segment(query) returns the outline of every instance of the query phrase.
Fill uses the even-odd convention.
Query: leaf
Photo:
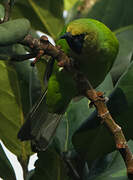
[[[21,155],[26,157],[29,154],[31,154],[29,147],[27,147],[27,143],[20,143],[20,142],[17,138],[17,133],[20,127],[24,120],[24,117],[22,109],[21,99],[20,95],[18,82],[17,75],[13,68],[5,63],[1,61],[0,64],[0,84],[1,82],[0,95],[1,100],[0,103],[0,125],[1,123],[0,130],[0,137],[8,149],[12,152],[18,156]]]
[[[94,108],[89,109],[89,102],[87,98],[84,98],[77,102],[71,102],[63,118],[60,123],[59,127],[58,127],[54,141],[56,148],[57,148],[62,152],[70,151],[70,150],[74,149],[72,143],[72,137],[74,133],[80,126],[84,121],[94,110]],[[108,74],[103,83],[97,88],[98,90],[99,91],[105,91],[107,96],[113,88],[113,86],[110,74]]]
[[[86,16],[87,17],[96,19],[102,22],[110,28],[112,29],[110,30],[115,30],[121,27],[126,26],[133,24],[133,18],[132,20],[133,12],[132,10],[133,2],[132,0],[126,0],[128,1],[122,0],[103,0],[96,1],[97,2]],[[103,12],[103,8],[104,6],[104,10]]]
[[[68,0],[64,0],[64,4],[65,10],[68,10],[72,8],[73,6],[78,0],[72,0],[74,1]]]
[[[51,149],[47,150],[48,151],[38,153],[38,159],[35,164],[35,172],[33,176],[32,176],[30,180],[37,180],[35,179],[43,180],[45,179],[50,180],[54,179],[55,180],[70,180],[70,179],[67,175],[66,171],[66,167],[63,161],[56,151],[54,149]]]
[[[29,111],[30,107],[31,100],[35,102],[40,94],[40,83],[38,86],[38,82],[34,73],[32,73],[32,69],[30,65],[30,62],[17,63],[13,65],[0,61],[0,85],[1,83],[0,92],[0,99],[1,97],[0,106],[0,137],[8,149],[12,152],[19,157],[23,157],[20,159],[26,160],[27,158],[31,153],[30,147],[28,142],[24,143],[21,143],[17,138],[17,134],[21,126],[24,122],[25,117]],[[29,91],[31,87],[29,87],[30,76],[30,72],[32,76],[31,75],[32,80],[34,83],[33,89],[31,89],[31,92],[35,94],[32,98],[31,94],[29,97]]]
[[[15,180],[16,179],[15,174],[15,173],[12,166],[5,153],[0,143],[0,177],[4,178],[2,179],[11,180]]]
[[[100,175],[95,175],[92,177],[88,179],[90,180],[108,180],[106,179],[113,180],[128,180],[126,170],[125,164],[119,152],[117,151],[112,152],[114,153],[109,154],[110,158],[110,160],[107,166],[104,170]],[[133,148],[133,141],[129,141],[128,144],[130,149],[132,150]],[[95,171],[97,170],[96,168]]]
[[[41,21],[32,8],[27,0],[22,0],[24,1],[17,0],[19,1],[16,1],[13,8],[12,9],[11,17],[14,19],[19,18],[24,18],[29,19],[30,22],[32,27],[33,28],[37,30],[39,30],[43,32],[45,31],[43,30],[45,30],[43,25]],[[27,9],[28,9],[28,11],[24,11]],[[31,22],[31,18],[32,16],[32,20]]]
[[[3,5],[0,4],[0,19],[4,18],[4,9]]]
[[[47,65],[47,62],[45,58],[45,60],[41,58],[41,60],[35,64],[37,65],[36,66],[38,71],[38,75],[41,83],[41,87],[43,91],[45,90],[44,77]]]
[[[88,165],[90,166],[91,164],[96,158],[101,157],[106,154],[113,151],[115,149],[115,145],[113,137],[110,133],[108,129],[102,124],[100,124],[100,120],[97,116],[97,112],[94,112],[79,129],[74,135],[73,138],[73,142],[74,146],[79,153],[87,158]],[[129,139],[133,139],[132,127],[133,127],[132,117],[133,101],[133,97],[132,93],[133,83],[132,78],[133,80],[133,63],[132,63],[127,72],[121,77],[116,86],[115,89],[111,95],[107,104],[109,111],[117,124],[121,126],[125,136],[127,140]]]
[[[22,18],[24,19],[19,19],[13,20],[0,24],[0,46],[10,45],[18,42],[22,40],[23,40],[23,39],[28,33],[30,29],[30,22],[26,19]]]
[[[54,1],[50,0],[46,0],[44,1],[40,0],[36,1],[32,0],[25,1],[27,0],[23,0],[23,2],[21,1],[16,2],[15,4],[15,8],[13,11],[13,17],[24,17],[29,18],[33,27],[37,30],[41,30],[41,31],[49,34],[55,39],[57,38],[57,34],[62,30],[63,26],[63,0]],[[32,17],[32,22],[31,20],[29,17]],[[28,9],[28,11],[25,11],[25,9]]]
[[[133,25],[129,26],[128,26],[120,29],[115,32],[116,35],[119,41],[119,52],[116,59],[114,64],[111,70],[111,74],[114,84],[116,83],[122,74],[126,71],[130,64],[132,59],[133,51]]]

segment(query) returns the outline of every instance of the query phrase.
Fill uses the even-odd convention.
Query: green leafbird
[[[85,74],[88,79],[93,87],[96,88],[104,79],[107,74],[110,70],[113,64],[115,59],[118,52],[118,41],[113,33],[105,25],[98,21],[93,19],[84,18],[78,19],[71,22],[66,26],[61,34],[61,38],[57,42],[68,56],[72,58],[76,64],[78,70]],[[26,121],[20,130],[18,134],[18,138],[23,141],[26,140],[32,140],[32,143],[36,150],[45,150],[55,133],[61,118],[69,104],[72,99],[80,95],[77,88],[76,83],[72,77],[72,74],[67,72],[62,68],[58,67],[56,61],[50,61],[47,67],[52,67],[53,65],[52,72],[47,69],[46,78],[48,81],[46,90],[43,94],[41,98],[33,108],[29,114]]]

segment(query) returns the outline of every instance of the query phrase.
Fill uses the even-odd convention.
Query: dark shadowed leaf
[[[99,0],[97,2],[86,16],[87,17],[96,19],[102,22],[106,25],[113,30],[115,30],[121,27],[133,24],[133,18],[132,20],[133,12],[132,10],[133,2],[132,0],[113,0]],[[103,9],[104,7],[104,11]]]
[[[116,35],[119,41],[119,52],[117,56],[116,60],[111,70],[111,75],[114,83],[118,82],[117,81],[120,77],[127,69],[131,62],[133,53],[133,25],[129,26],[128,26],[120,29],[115,32]]]
[[[56,133],[56,137],[55,137],[54,141],[56,144],[56,146],[60,151],[65,152],[73,149],[72,140],[72,136],[74,133],[80,126],[84,121],[94,110],[94,108],[89,108],[89,102],[87,98],[84,98],[79,101],[75,102],[72,101],[69,106],[62,120],[61,121]],[[112,91],[113,87],[113,86],[110,74],[108,74],[104,81],[97,89],[99,91],[104,91],[106,94],[106,96]]]
[[[54,39],[56,39],[58,32],[59,34],[62,29],[63,25],[63,0],[54,1],[50,0],[40,0],[36,1],[32,0],[25,0],[21,1],[17,1],[15,4],[12,15],[13,15],[14,18],[19,17],[24,17],[28,18],[31,22],[32,26],[33,27],[37,30],[50,34]],[[25,10],[28,9],[28,11]],[[31,16],[32,18],[32,19],[30,18]]]
[[[100,120],[97,116],[97,112],[94,112],[73,136],[73,143],[77,151],[82,155],[86,157],[87,159],[88,165],[90,166],[93,161],[93,160],[106,154],[113,151],[115,148],[115,144],[113,138],[113,137],[107,129],[103,124],[100,124]],[[133,87],[133,80],[132,82],[133,76],[133,62],[128,69],[128,70],[120,79],[117,84],[115,89],[111,95],[107,105],[110,112],[115,121],[121,126],[125,136],[128,139],[132,139],[133,137],[132,129],[133,125],[132,117],[133,101],[133,95],[132,91]],[[94,123],[98,125],[97,126],[95,125],[94,127]]]
[[[38,159],[35,164],[35,171],[34,175],[29,179],[32,180],[38,180],[36,179],[43,180],[45,179],[50,180],[71,180],[71,179],[67,174],[67,169],[65,164],[64,163],[62,159],[54,149],[53,149],[46,150],[48,151],[38,153]]]
[[[109,158],[110,158],[109,162],[107,166],[104,170],[100,175],[95,175],[92,177],[87,180],[108,180],[106,179],[111,180],[128,180],[126,172],[126,169],[125,164],[119,152],[117,151],[112,152],[114,153],[109,154]],[[128,144],[130,149],[132,150],[133,148],[133,141],[129,141]],[[97,171],[97,169],[94,170]]]
[[[0,177],[6,180],[15,180],[15,178],[16,180],[15,173],[12,166],[5,153],[0,143]]]

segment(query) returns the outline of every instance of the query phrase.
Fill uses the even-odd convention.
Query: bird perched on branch
[[[61,46],[61,48],[74,62],[77,69],[87,77],[93,88],[95,88],[103,81],[107,74],[110,70],[114,62],[118,52],[118,41],[115,36],[113,32],[100,22],[93,19],[84,18],[82,19],[78,19],[71,22],[65,27],[61,34],[61,38],[56,43]],[[47,84],[48,84],[46,90],[40,99],[33,108],[29,114],[24,124],[20,130],[18,134],[18,138],[22,141],[27,140],[31,140],[36,150],[45,150],[53,137],[55,133],[61,118],[69,104],[71,100],[75,97],[80,95],[75,81],[72,76],[72,73],[68,73],[65,69],[61,68],[57,65],[57,62],[52,60],[47,67],[52,67],[52,71],[50,70],[51,73],[46,74]],[[49,70],[46,71],[49,72]]]

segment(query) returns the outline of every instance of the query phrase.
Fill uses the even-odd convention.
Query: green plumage
[[[113,33],[103,24],[95,20],[91,19],[78,19],[69,23],[64,29],[61,34],[63,39],[59,39],[57,43],[64,51],[67,55],[76,61],[79,70],[84,73],[94,88],[96,88],[104,79],[107,74],[110,70],[117,55],[119,46],[118,41]],[[52,74],[51,75],[48,82],[48,86],[47,90],[38,103],[33,108],[28,117],[26,122],[21,129],[18,136],[22,141],[31,139],[36,147],[36,149],[43,150],[46,148],[54,134],[60,120],[59,115],[64,113],[71,100],[75,97],[79,95],[76,85],[76,83],[73,79],[71,74],[57,66],[57,62],[55,61]]]
[[[79,19],[72,22],[65,27],[65,32],[63,29],[63,33],[70,32],[72,36],[83,34],[85,34],[83,45],[81,52],[81,53],[78,54],[72,50],[71,49],[68,44],[66,40],[62,39],[57,42],[68,55],[77,61],[78,61],[79,66],[79,70],[85,74],[92,85],[95,88],[102,82],[107,74],[111,68],[116,57],[118,50],[118,41],[113,33],[103,24],[95,20],[91,19]],[[50,79],[49,80],[47,98],[47,103],[51,112],[60,112],[65,108],[66,108],[71,99],[75,96],[79,94],[78,93],[76,89],[76,85],[72,78],[68,73],[63,71],[58,71],[61,69],[58,67],[56,67]],[[54,101],[52,100],[54,97]]]

